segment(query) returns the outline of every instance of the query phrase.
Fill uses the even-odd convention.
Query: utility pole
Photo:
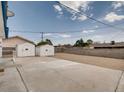
[[[43,34],[45,33],[41,32],[41,38],[43,42],[43,37],[44,39]]]

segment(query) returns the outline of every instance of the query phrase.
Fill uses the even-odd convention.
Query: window
[[[44,50],[47,52],[48,50],[49,49]]]
[[[27,51],[28,49],[29,48],[24,49]]]

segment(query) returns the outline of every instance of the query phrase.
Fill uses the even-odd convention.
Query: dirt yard
[[[122,70],[124,70],[124,60],[122,59],[107,58],[101,57],[88,56],[80,55],[71,54],[63,53],[56,53],[55,56],[57,58],[65,59],[66,60],[75,61],[76,62],[89,64],[103,67],[108,68]]]

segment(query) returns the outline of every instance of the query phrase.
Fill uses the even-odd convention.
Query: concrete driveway
[[[6,67],[4,75],[3,75],[0,76],[0,91],[31,91],[35,92],[40,91],[40,92],[45,91],[51,91],[55,92],[56,91],[60,92],[61,91],[65,92],[72,91],[105,91],[109,92],[108,91],[114,92],[112,91],[124,91],[124,75],[122,71],[118,70],[114,70],[85,64],[69,61],[55,58],[49,57],[27,57],[25,58],[17,58],[15,59],[15,63],[11,62],[9,64],[10,66]]]

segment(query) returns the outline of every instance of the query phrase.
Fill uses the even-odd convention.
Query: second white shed
[[[39,45],[41,46],[37,46],[36,49],[36,55],[39,56],[54,56],[54,46],[50,45]]]

